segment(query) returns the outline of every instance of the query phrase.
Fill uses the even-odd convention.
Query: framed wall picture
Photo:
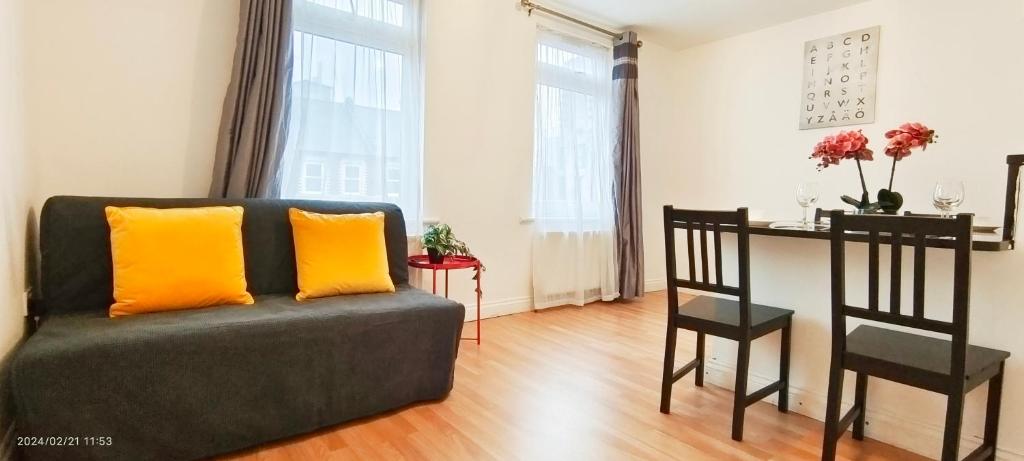
[[[870,123],[875,120],[877,60],[878,56],[880,26],[875,26],[806,42],[804,48],[802,99],[800,118],[800,130]]]

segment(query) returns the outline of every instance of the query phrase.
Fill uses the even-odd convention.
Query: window
[[[343,11],[347,13],[354,13],[360,17],[382,22],[395,26],[402,27],[404,17],[404,5],[400,2],[388,0],[310,0],[311,3]]]
[[[314,162],[307,162],[303,164],[302,189],[302,194],[323,194],[325,182],[323,164]]]
[[[359,195],[364,194],[366,189],[365,184],[364,170],[363,165],[357,163],[347,162],[343,162],[341,168],[341,193],[345,195]]]
[[[288,140],[284,157],[281,195],[286,198],[301,197],[329,200],[382,201],[395,203],[402,207],[410,233],[418,233],[420,225],[421,165],[421,86],[418,0],[294,0],[292,101]],[[317,184],[305,167],[313,158],[322,165],[342,165],[337,169],[320,167],[320,188],[308,188],[306,183]]]
[[[568,230],[611,230],[613,217],[610,132],[612,128],[608,114],[612,87],[610,53],[609,47],[541,29],[538,36],[535,112],[535,134],[533,212],[535,219],[553,229]]]
[[[386,182],[385,189],[386,198],[391,199],[396,198],[400,195],[402,182],[401,177],[401,167],[396,164],[389,164],[386,170],[385,179]]]

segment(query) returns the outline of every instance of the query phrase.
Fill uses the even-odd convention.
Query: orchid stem
[[[858,169],[860,179],[862,186],[863,191],[866,196],[868,193],[865,180],[864,178],[860,160],[857,157],[856,162]]]
[[[897,160],[897,158],[894,154],[890,175],[890,178],[888,186],[888,190],[892,192],[894,174]]]

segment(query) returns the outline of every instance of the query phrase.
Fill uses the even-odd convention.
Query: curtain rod
[[[617,39],[621,39],[624,34],[611,31],[557,11],[545,7],[537,4],[529,0],[521,0],[521,6],[527,10],[528,15],[532,15],[533,11],[536,10],[590,29]],[[642,41],[638,41],[637,47],[642,47]]]

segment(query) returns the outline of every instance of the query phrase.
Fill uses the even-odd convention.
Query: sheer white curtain
[[[294,57],[292,102],[288,141],[282,167],[282,197],[289,198],[391,202],[402,207],[410,235],[418,234],[421,224],[421,133],[422,129],[420,52],[420,20],[418,0],[294,0]]]
[[[538,309],[569,304],[580,305],[599,300],[612,300],[618,296],[614,245],[614,216],[609,108],[612,90],[610,47],[544,29],[538,32],[533,201],[534,229],[533,248],[533,278],[534,306]]]

